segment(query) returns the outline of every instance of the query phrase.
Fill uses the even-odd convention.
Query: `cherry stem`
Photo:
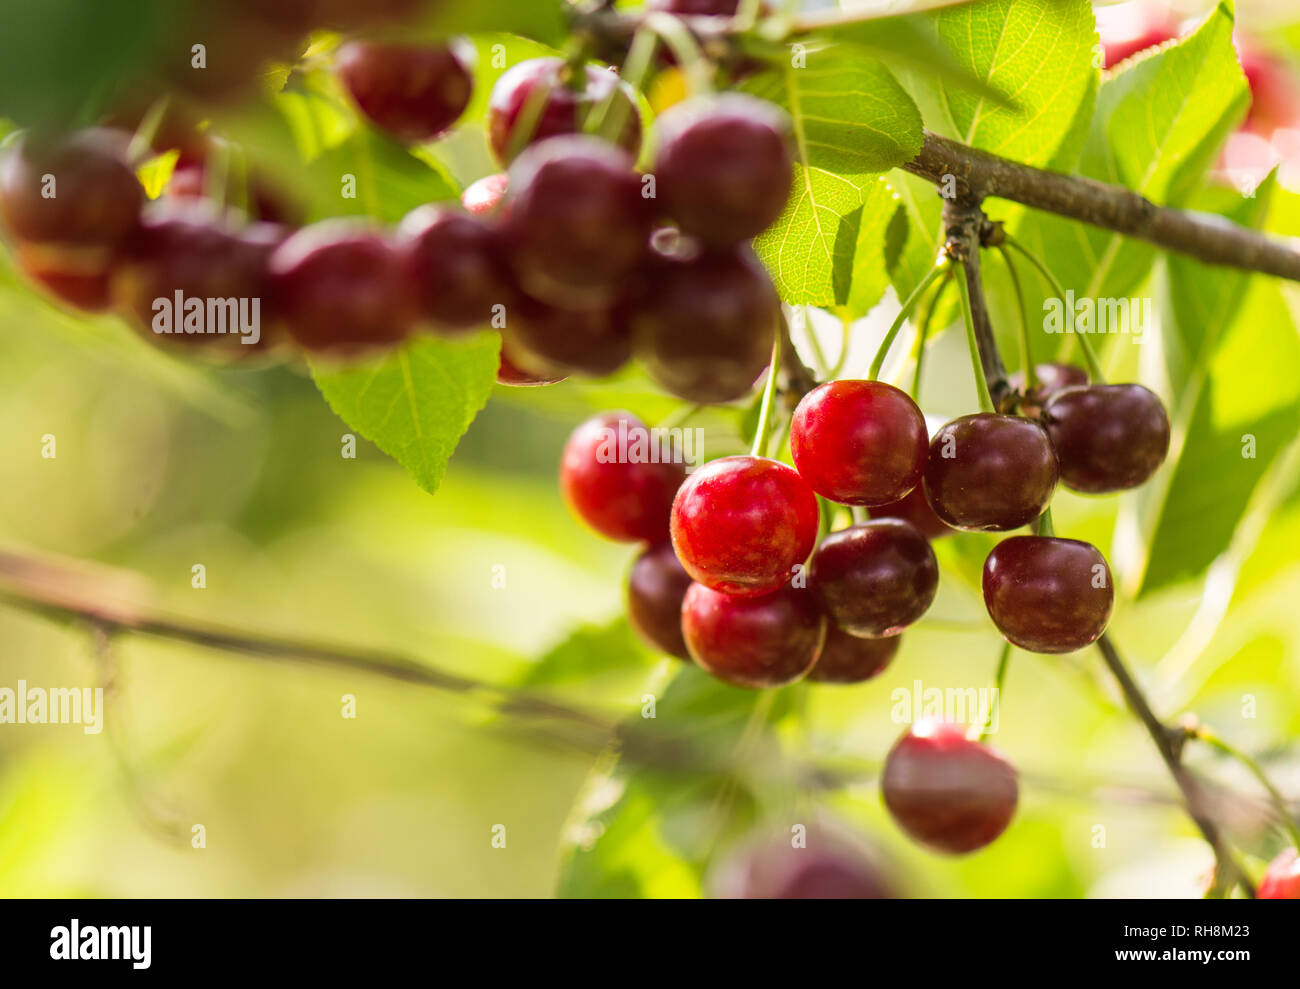
[[[930,323],[941,299],[951,281],[953,270],[950,265],[947,273],[930,299],[918,322],[915,363],[911,388],[912,399],[919,404],[923,368]]]
[[[1036,526],[1036,534],[1043,537],[1055,537],[1055,533],[1051,509],[1050,505],[1042,514],[1037,521]]]
[[[1068,332],[1071,338],[1077,338],[1083,352],[1093,384],[1105,384],[1105,376],[1098,358],[1086,333],[1081,334],[1075,331],[1074,311],[1067,306]],[[1005,235],[1005,244],[1019,252],[1031,263],[1044,279],[1064,307],[1067,299],[1066,293],[1060,282],[1047,266],[1034,254],[1010,236]]]
[[[963,264],[961,277],[956,278],[962,305],[962,311],[981,412],[995,413],[996,409],[990,393],[984,370],[973,318],[971,303],[970,273]]]
[[[849,352],[853,321],[846,316],[841,316],[841,347],[838,359],[828,373],[828,380],[835,380],[841,375],[847,362]]]
[[[994,678],[994,705],[991,709],[989,716],[977,739],[983,743],[992,732],[993,722],[1000,710],[1002,693],[1012,648],[1010,642],[1004,642],[1000,655]]]
[[[1260,765],[1253,757],[1222,739],[1210,729],[1199,724],[1188,730],[1189,736],[1209,745],[1223,754],[1236,760],[1246,767],[1265,789],[1281,816],[1284,826],[1293,845],[1300,850],[1300,828],[1290,810],[1286,798],[1278,791]]]
[[[153,142],[169,107],[170,94],[165,94],[152,103],[141,120],[128,145],[127,154],[128,161],[135,167],[150,157]]]
[[[902,305],[899,312],[884,337],[878,349],[868,372],[868,378],[873,381],[878,379],[886,357],[907,318],[931,284],[949,270],[949,262],[945,258],[934,266],[924,279],[914,288]]]
[[[810,349],[816,373],[824,380],[832,380],[836,375],[831,373],[824,352],[811,321],[809,314],[809,307],[803,305],[799,310],[799,323]]]
[[[621,78],[635,90],[640,91],[646,75],[650,69],[658,41],[658,34],[643,25],[635,34],[620,74]],[[622,98],[622,88],[616,84],[588,120],[588,130],[616,143],[626,123],[629,106],[628,102]]]
[[[645,16],[643,23],[645,27],[657,34],[672,52],[686,77],[688,91],[693,95],[708,94],[713,90],[713,69],[695,36],[680,18],[667,13],[653,12]]]
[[[1006,265],[1013,289],[1020,321],[1020,343],[1025,392],[1029,392],[1037,385],[1037,380],[1032,355],[1027,311],[1019,275],[1009,251],[1004,246],[1000,246],[999,251]]]
[[[774,344],[768,377],[765,386],[759,416],[751,449],[751,455],[757,457],[763,456],[765,452],[765,443],[770,418],[775,401],[776,389],[776,382],[780,369],[781,341],[779,337]]]

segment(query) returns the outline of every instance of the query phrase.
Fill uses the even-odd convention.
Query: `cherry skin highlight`
[[[629,620],[641,637],[656,648],[670,655],[689,661],[690,657],[682,632],[682,606],[687,590],[694,583],[678,561],[670,542],[647,548],[634,562],[629,575],[627,600]]]
[[[938,517],[956,529],[1004,531],[1021,527],[1036,519],[1048,507],[1057,482],[1059,470],[1056,454],[1046,431],[1038,424],[1025,418],[987,413],[978,413],[957,418],[943,426],[931,440],[924,476],[925,494]]]
[[[508,176],[504,173],[487,176],[474,182],[464,190],[461,199],[463,208],[469,213],[476,216],[491,216],[497,213],[508,190]]]
[[[432,205],[418,207],[406,216],[398,227],[397,240],[405,262],[407,275],[420,301],[424,315],[443,331],[467,330],[487,325],[496,306],[509,304],[513,288],[498,238],[493,230],[477,219]]]
[[[682,610],[682,625],[685,642],[694,661],[717,678],[737,686],[755,688],[779,687],[802,679],[815,664],[825,636],[826,622],[814,596],[807,590],[783,586],[769,594],[744,597],[720,592],[695,582],[686,593]]]
[[[755,456],[734,456],[712,461],[696,470],[680,488],[672,507],[671,536],[680,561],[693,579],[715,590],[735,595],[758,595],[770,593],[789,581],[796,566],[805,563],[817,536],[819,511],[815,495],[794,470],[778,461]]]
[[[1295,848],[1287,848],[1272,860],[1258,886],[1256,896],[1261,899],[1300,899],[1300,859]]]
[[[1153,392],[1137,383],[1066,388],[1052,397],[1043,410],[1043,420],[1059,458],[1062,484],[1073,490],[1090,494],[1110,493],[1137,487],[1151,478],[1167,456],[1170,439],[1170,422],[1163,404]]]
[[[1080,649],[1096,641],[1106,629],[1113,608],[1114,592],[1110,571],[1102,554],[1091,544],[1077,540],[1035,536],[1016,536],[999,543],[986,558],[982,582],[984,599],[992,621],[1009,642],[1034,653],[1063,653]]]
[[[813,555],[809,568],[810,586],[816,591],[829,618],[845,632],[864,637],[894,636],[921,617],[932,603],[938,584],[938,563],[927,539],[911,524],[898,519],[883,519],[854,525],[826,536]]]
[[[882,777],[882,793],[886,806],[902,830],[919,843],[939,852],[962,855],[986,846],[1003,833],[1015,814],[1018,798],[1017,772],[1003,757],[985,745],[967,738],[966,728],[949,722],[925,720],[918,722],[898,740],[887,756]]]
[[[791,426],[790,444],[795,464],[801,475],[817,493],[831,500],[850,505],[879,506],[900,500],[920,483],[926,464],[928,433],[922,412],[905,392],[879,381],[840,380],[824,383],[805,395],[796,409]]]
[[[352,41],[341,46],[336,57],[336,69],[342,83],[361,110],[375,125],[399,140],[411,143],[432,139],[454,125],[468,106],[473,90],[473,79],[468,64],[473,50],[458,50],[459,46],[442,44],[405,44],[368,41]]]
[[[652,437],[642,420],[626,412],[607,412],[587,420],[574,429],[564,449],[560,471],[561,491],[575,514],[600,534],[615,541],[661,543],[668,538],[668,522],[675,495],[686,473],[682,463],[653,462]]]
[[[846,684],[860,683],[874,678],[886,669],[898,651],[902,636],[870,639],[849,634],[833,622],[829,622],[826,639],[821,654],[807,679],[821,683]]]

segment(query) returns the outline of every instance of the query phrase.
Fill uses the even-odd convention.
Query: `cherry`
[[[573,431],[564,449],[560,471],[560,486],[567,503],[582,520],[605,537],[618,541],[660,543],[668,539],[668,521],[674,498],[685,476],[684,464],[665,458],[643,421],[627,412],[607,412],[584,421]]]
[[[405,258],[407,273],[421,301],[424,312],[438,327],[447,330],[465,330],[485,325],[492,316],[494,306],[508,304],[512,289],[499,241],[494,231],[477,219],[432,205],[415,208],[404,218],[397,231],[399,246]]]
[[[468,213],[478,216],[490,216],[496,214],[508,190],[508,176],[504,173],[487,176],[474,182],[464,190],[461,198],[462,206]]]
[[[928,719],[919,721],[900,737],[886,758],[882,779],[883,800],[897,823],[913,839],[934,850],[954,854],[968,853],[986,846],[1003,833],[1014,815],[1018,800],[1017,774],[1012,765],[992,749],[967,737],[966,728],[949,722]]]
[[[363,222],[329,219],[297,231],[276,250],[269,262],[274,291],[288,330],[301,345],[310,350],[346,355],[400,342],[410,331],[419,313],[414,291],[405,275],[402,255],[386,236]]]
[[[1045,402],[1058,392],[1068,387],[1088,384],[1089,380],[1087,371],[1074,365],[1055,363],[1035,364],[1035,373],[1036,383],[1033,389],[1026,391],[1024,372],[1017,372],[1010,376],[1008,383],[1015,392],[1023,393],[1024,397],[1019,406],[1021,413],[1027,417],[1036,418],[1040,415]]]
[[[715,460],[696,470],[679,489],[671,513],[671,536],[680,561],[693,579],[716,590],[737,595],[758,595],[770,593],[789,580],[794,567],[805,562],[815,543],[820,513],[814,493],[793,469],[775,460],[753,456],[733,456]]]
[[[854,525],[826,536],[813,555],[809,568],[810,580],[831,620],[847,633],[865,637],[894,636],[923,615],[932,602],[938,586],[938,563],[926,537],[910,524],[899,519],[882,519]]]
[[[108,308],[111,302],[112,260],[100,249],[72,248],[55,245],[18,242],[14,247],[16,263],[26,276],[37,282],[55,297],[77,308],[90,312],[101,312]]]
[[[661,11],[683,16],[734,16],[737,12],[740,0],[649,0],[645,9],[652,11]]]
[[[343,45],[337,52],[336,68],[342,83],[362,111],[373,123],[399,140],[412,143],[432,139],[455,124],[467,107],[473,91],[473,80],[469,66],[473,52],[459,45],[386,43],[370,41],[353,41]]]
[[[505,335],[509,340],[517,362],[534,373],[553,376],[580,373],[595,376],[607,375],[621,368],[632,356],[632,341],[625,308],[618,304],[604,308],[575,311],[556,307],[519,294],[507,310]]]
[[[1091,544],[1077,540],[1036,536],[1017,536],[1002,541],[990,552],[983,569],[983,595],[991,619],[1008,641],[1028,651],[1040,653],[1062,653],[1078,650],[1096,641],[1105,630],[1113,609],[1114,593],[1110,571],[1102,554]]]
[[[1250,43],[1240,44],[1240,63],[1251,90],[1252,103],[1243,128],[1268,139],[1280,128],[1297,128],[1300,124],[1300,100],[1297,95],[1300,85],[1294,72],[1286,62]]]
[[[130,234],[145,199],[145,193],[127,159],[128,134],[114,130],[93,127],[47,143],[25,138],[0,158],[0,214],[12,235],[20,241],[76,248],[114,249]]]
[[[833,622],[829,622],[826,639],[820,657],[807,678],[811,681],[840,684],[860,683],[873,678],[885,670],[898,651],[902,636],[869,639],[849,634]]]
[[[1123,3],[1109,7],[1098,7],[1096,11],[1097,26],[1104,54],[1104,67],[1108,69],[1142,51],[1175,38],[1179,32],[1179,19],[1175,12],[1162,3]]]
[[[504,73],[495,84],[489,99],[487,124],[490,144],[499,161],[507,165],[527,146],[555,136],[582,133],[585,129],[588,116],[617,90],[625,121],[616,143],[634,157],[639,153],[641,142],[641,122],[633,92],[612,70],[589,64],[585,65],[585,84],[581,87],[572,86],[571,70],[562,59],[547,57],[521,62]],[[529,118],[537,122],[528,128]],[[515,133],[521,129],[530,135]]]
[[[780,318],[780,301],[768,275],[747,246],[732,250],[682,258],[656,257],[649,266],[646,287],[634,305],[631,319],[637,350],[651,376],[672,395],[700,405],[732,401],[748,394],[768,363]]]
[[[1069,387],[1053,396],[1044,407],[1043,419],[1059,459],[1062,483],[1073,490],[1093,494],[1113,492],[1136,487],[1146,482],[1163,463],[1170,443],[1170,422],[1163,404],[1153,392],[1138,384]]]
[[[690,657],[682,632],[682,606],[685,595],[693,581],[678,561],[670,542],[647,548],[633,563],[628,580],[628,611],[631,624],[647,642],[670,655],[689,661]]]
[[[741,93],[688,100],[664,112],[657,120],[658,149],[655,164],[657,195],[664,211],[685,232],[712,246],[725,246],[758,236],[780,216],[789,196],[793,178],[793,164],[789,141],[790,120],[771,103]]]
[[[522,289],[540,300],[569,308],[598,307],[610,303],[620,286],[646,256],[652,221],[630,158],[620,150],[589,136],[556,137],[530,148],[512,165],[509,175],[510,194],[503,229]]]
[[[825,638],[826,622],[814,596],[805,589],[783,586],[771,593],[754,596],[738,596],[718,591],[696,582],[689,587],[682,608],[682,629],[688,649],[695,662],[714,676],[735,686],[762,688],[783,686],[804,677],[814,665]]]
[[[1300,857],[1295,848],[1287,848],[1271,861],[1256,891],[1256,897],[1264,899],[1300,899]]]
[[[249,213],[258,220],[290,226],[299,226],[303,215],[302,207],[292,200],[275,184],[258,171],[250,170],[246,178]],[[182,152],[164,189],[165,198],[200,201],[209,196],[207,158],[190,156]],[[227,202],[233,198],[242,179],[230,174],[224,192]]]
[[[822,496],[842,504],[877,506],[900,500],[921,482],[926,462],[928,433],[924,417],[914,401],[897,387],[877,381],[841,380],[824,383],[805,395],[796,409],[791,424],[790,444],[795,465],[808,484]]]
[[[1018,528],[1036,519],[1048,507],[1058,479],[1059,468],[1049,435],[1039,424],[1025,418],[989,413],[977,413],[958,418],[944,425],[932,438],[924,476],[925,492],[937,516],[949,525],[959,529],[1003,531]]]
[[[915,488],[900,500],[884,505],[872,507],[869,512],[871,518],[899,518],[912,524],[924,535],[931,540],[948,535],[956,531],[939,518],[925,496],[923,485],[918,484]]]
[[[894,885],[856,840],[820,825],[808,826],[802,845],[795,847],[789,830],[759,837],[730,852],[709,873],[706,884],[710,897],[717,899],[886,899],[895,897]]]
[[[499,358],[499,363],[496,380],[500,384],[515,387],[532,387],[552,385],[566,379],[562,376],[556,377],[531,372],[518,367],[507,352],[507,346],[504,341]]]

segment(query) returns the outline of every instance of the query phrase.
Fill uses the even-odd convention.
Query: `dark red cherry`
[[[468,213],[478,216],[491,216],[496,214],[508,190],[508,176],[504,173],[487,176],[474,182],[464,190],[461,198],[462,206]]]
[[[1262,899],[1300,899],[1300,859],[1295,848],[1287,848],[1271,861],[1257,889],[1256,896]]]
[[[1001,531],[1018,528],[1036,519],[1048,507],[1058,479],[1058,461],[1047,432],[1037,423],[1025,418],[988,413],[978,413],[957,418],[941,428],[931,440],[924,478],[926,496],[938,517],[948,524],[959,529]]]
[[[111,250],[117,247],[133,229],[146,195],[127,158],[128,135],[120,131],[94,127],[52,140],[22,139],[0,157],[0,214],[14,239],[25,242]]]
[[[693,579],[714,589],[737,595],[768,594],[789,581],[796,566],[804,564],[815,543],[820,513],[814,493],[793,469],[775,460],[752,456],[733,456],[715,460],[697,469],[679,489],[672,508],[671,533],[678,557]]]
[[[814,596],[806,589],[783,586],[771,593],[755,596],[735,596],[696,583],[688,589],[682,608],[682,627],[686,643],[694,662],[716,677],[735,686],[761,688],[784,686],[805,676],[817,660],[825,635],[826,622]]]
[[[1162,401],[1148,389],[1135,383],[1067,388],[1047,401],[1042,418],[1058,454],[1062,483],[1074,490],[1091,494],[1109,493],[1136,487],[1148,481],[1167,456],[1170,439],[1170,422]]]
[[[789,119],[774,104],[743,94],[734,93],[693,99],[665,111],[655,124],[658,141],[654,171],[658,201],[663,211],[685,232],[712,246],[726,246],[758,236],[780,216],[789,198],[793,177]]]
[[[689,661],[690,657],[682,632],[682,606],[685,595],[692,582],[678,560],[670,543],[666,542],[645,550],[632,565],[628,583],[628,611],[631,624],[648,643],[668,654]]]
[[[473,88],[471,69],[473,51],[457,44],[420,44],[353,41],[340,46],[336,58],[336,69],[344,86],[364,114],[377,126],[399,140],[412,143],[432,139],[454,125],[468,106]]]
[[[564,450],[560,471],[560,486],[567,503],[582,520],[606,537],[618,541],[659,543],[667,540],[669,516],[674,497],[685,476],[685,468],[673,450],[665,451],[642,421],[627,412],[607,412],[585,421],[573,431]]]
[[[911,523],[924,535],[931,540],[951,534],[956,531],[939,518],[925,496],[923,485],[919,484],[900,500],[884,505],[872,507],[868,514],[873,518],[899,518]]]
[[[797,837],[789,829],[761,836],[728,853],[711,869],[706,882],[709,897],[717,899],[887,899],[897,897],[894,884],[857,840],[842,832],[814,823]]]
[[[1008,641],[1026,650],[1041,653],[1063,653],[1080,649],[1096,641],[1105,630],[1112,612],[1114,596],[1111,574],[1102,554],[1093,545],[1077,540],[1035,536],[1017,536],[1002,541],[990,552],[983,570],[983,594],[991,619]]]
[[[683,16],[735,16],[741,0],[647,0],[646,9],[653,11],[662,11]]]
[[[102,312],[111,304],[111,280],[113,259],[102,249],[18,242],[14,246],[15,260],[20,270],[29,278],[37,282],[54,297],[79,309],[90,312]]]
[[[780,301],[768,275],[746,245],[733,250],[680,259],[656,258],[646,269],[644,286],[633,307],[632,325],[637,351],[654,380],[672,395],[697,404],[714,404],[736,400],[749,394],[768,363],[780,318]]]
[[[847,633],[867,637],[893,636],[920,618],[931,605],[938,586],[938,563],[927,539],[913,525],[899,519],[882,519],[854,525],[826,536],[813,555],[809,568],[810,585],[815,589],[830,619]]]
[[[796,408],[791,425],[791,449],[797,470],[817,493],[831,500],[850,505],[878,506],[899,500],[921,482],[926,462],[928,433],[922,412],[906,393],[884,382],[861,380],[841,380],[824,383],[805,395]]]
[[[630,157],[620,150],[588,136],[556,137],[530,148],[512,166],[508,177],[510,191],[503,231],[522,290],[542,301],[572,309],[608,305],[647,253],[652,220]]]
[[[511,301],[513,290],[498,238],[493,230],[476,218],[431,205],[425,205],[415,209],[404,218],[397,231],[398,244],[405,258],[408,275],[421,302],[424,314],[439,328],[446,330],[466,330],[487,325],[496,306],[505,306]]]
[[[1086,370],[1073,365],[1056,363],[1035,364],[1036,387],[1026,392],[1024,374],[1018,371],[1009,377],[1008,383],[1014,391],[1025,394],[1019,408],[1021,414],[1027,417],[1036,418],[1040,415],[1045,402],[1058,392],[1068,387],[1087,384],[1089,379]]]
[[[612,70],[589,64],[585,65],[585,84],[581,87],[571,86],[570,69],[561,58],[537,58],[517,64],[502,75],[494,86],[489,100],[487,124],[490,144],[499,161],[507,165],[526,147],[551,137],[581,133],[586,129],[587,117],[617,90],[625,122],[616,143],[634,158],[639,153],[641,141],[641,122],[633,92]]]
[[[849,634],[833,622],[828,622],[827,636],[820,657],[808,676],[809,680],[823,683],[846,684],[860,683],[872,679],[884,671],[898,651],[902,636],[897,635],[884,638],[865,638]]]
[[[952,854],[968,853],[986,846],[1002,834],[1014,815],[1019,797],[1016,769],[994,750],[968,738],[966,728],[944,721],[924,720],[917,723],[897,741],[887,757],[882,777],[882,793],[886,806],[900,827],[914,840],[934,850]]]
[[[406,338],[418,317],[418,303],[404,271],[403,257],[388,237],[361,221],[331,220],[316,223],[293,234],[272,255],[269,266],[275,295],[289,331],[300,344],[310,350],[346,355],[395,344]]]
[[[499,358],[499,363],[496,380],[499,384],[515,387],[535,387],[551,385],[565,380],[564,376],[551,376],[522,369],[515,362],[518,357],[512,358],[507,352],[507,346],[504,341]]]
[[[611,374],[628,362],[632,355],[632,341],[625,307],[617,303],[608,307],[573,310],[558,308],[523,295],[517,295],[507,310],[504,333],[519,363],[536,373],[550,375],[584,374],[597,377]]]

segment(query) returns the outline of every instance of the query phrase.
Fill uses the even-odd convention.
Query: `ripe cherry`
[[[854,525],[826,536],[813,555],[809,568],[810,581],[831,620],[847,633],[865,637],[894,636],[923,615],[933,601],[938,585],[938,563],[927,539],[913,525],[899,519],[882,519]]]
[[[508,352],[508,346],[504,340],[499,357],[499,363],[496,380],[500,384],[515,387],[535,387],[551,385],[565,380],[564,376],[549,376],[545,374],[528,371],[521,368],[515,363],[518,357],[512,358]]]
[[[478,216],[491,216],[496,214],[508,190],[508,176],[504,173],[487,176],[474,182],[463,191],[461,199],[462,206],[468,213]]]
[[[658,147],[655,164],[657,195],[665,213],[687,233],[712,246],[725,246],[758,236],[780,216],[789,197],[793,176],[789,120],[773,104],[744,94],[734,94],[694,99],[668,109],[657,121]]]
[[[666,542],[646,549],[633,563],[628,580],[628,611],[631,624],[646,641],[670,655],[689,661],[690,657],[682,632],[682,603],[692,581],[677,559],[671,544]]]
[[[589,64],[585,66],[585,84],[581,87],[572,86],[569,69],[561,58],[538,58],[519,63],[504,73],[494,86],[489,100],[487,124],[490,144],[499,161],[507,165],[527,146],[555,136],[581,133],[585,130],[588,116],[617,91],[625,121],[616,143],[635,159],[641,144],[641,122],[633,91],[612,70]]]
[[[878,506],[899,500],[920,483],[925,467],[928,444],[928,431],[920,409],[906,393],[884,382],[860,380],[840,380],[824,383],[805,395],[796,409],[791,425],[790,441],[794,462],[801,475],[818,494],[842,504]]]
[[[560,472],[560,486],[567,503],[582,520],[606,537],[618,541],[660,543],[667,539],[669,517],[675,495],[685,476],[684,464],[665,457],[643,421],[627,412],[607,412],[587,420],[574,429],[564,449]]]
[[[923,484],[918,484],[915,488],[900,500],[884,505],[872,507],[869,511],[870,518],[899,518],[910,523],[929,539],[933,540],[953,533],[954,529],[937,516],[925,495]]]
[[[814,493],[793,469],[775,460],[753,456],[734,456],[714,460],[695,471],[679,489],[672,508],[671,534],[679,559],[693,579],[713,589],[735,595],[758,595],[770,593],[790,580],[794,568],[805,562],[815,543],[820,513]]]
[[[940,519],[959,529],[1003,531],[1018,528],[1036,519],[1048,507],[1057,482],[1059,467],[1048,433],[1038,424],[1025,418],[989,413],[977,413],[958,418],[944,425],[931,440],[924,478],[926,496]]]
[[[683,16],[734,16],[738,9],[740,0],[649,0],[645,8],[652,11],[662,11]]]
[[[1270,899],[1300,899],[1300,857],[1295,848],[1288,848],[1275,857],[1268,866],[1256,892],[1257,898]]]
[[[702,405],[732,401],[748,394],[768,363],[780,318],[780,301],[768,275],[747,246],[733,250],[681,258],[657,257],[650,265],[644,290],[634,304],[631,321],[638,354],[657,383],[676,397]]]
[[[1055,363],[1036,364],[1034,369],[1036,381],[1035,387],[1026,392],[1024,374],[1018,371],[1009,377],[1008,383],[1014,391],[1025,394],[1019,406],[1021,414],[1027,417],[1036,418],[1040,415],[1045,402],[1058,392],[1068,387],[1088,384],[1089,379],[1086,371],[1074,365]]]
[[[1058,455],[1062,482],[1071,489],[1090,494],[1108,493],[1136,487],[1146,482],[1163,463],[1170,443],[1170,422],[1163,404],[1153,392],[1138,384],[1071,387],[1054,395],[1044,407],[1043,420]]]
[[[731,851],[711,869],[706,882],[709,897],[717,899],[884,899],[896,897],[894,885],[858,841],[838,830],[815,824],[806,829],[803,841],[796,846],[788,829],[762,835]]]
[[[754,596],[735,596],[696,583],[690,586],[683,603],[682,624],[685,641],[694,662],[716,677],[737,686],[759,688],[784,686],[805,676],[817,660],[825,636],[826,622],[814,596],[806,589],[783,586],[771,593]]]
[[[991,619],[1008,641],[1028,651],[1043,653],[1063,653],[1080,649],[1096,641],[1105,630],[1111,615],[1114,598],[1111,574],[1102,554],[1091,544],[1077,540],[1035,536],[1017,536],[1002,541],[988,554],[983,571],[983,595]]]
[[[510,192],[503,230],[521,287],[539,300],[568,308],[598,307],[608,304],[647,254],[652,219],[630,158],[622,151],[589,136],[555,137],[526,151],[512,166],[509,175]]]
[[[945,721],[923,720],[913,725],[896,743],[886,758],[882,779],[882,792],[885,804],[899,826],[916,841],[936,851],[957,854],[968,853],[988,845],[1003,833],[1014,815],[1018,800],[1017,771],[999,753],[976,741],[970,740],[964,727]]]
[[[1097,27],[1104,54],[1104,67],[1109,69],[1139,52],[1163,43],[1177,36],[1179,31],[1179,16],[1164,3],[1124,3],[1112,6],[1099,6],[1096,11]]]
[[[1300,120],[1300,82],[1289,64],[1252,43],[1239,44],[1239,57],[1242,70],[1246,77],[1251,91],[1252,103],[1243,128],[1268,139],[1280,128],[1296,129]]]
[[[103,249],[66,247],[59,245],[37,244],[19,242],[14,245],[16,266],[29,278],[37,282],[55,297],[79,309],[90,312],[100,312],[108,308],[111,302],[111,280],[113,259]]]
[[[61,245],[71,248],[98,248],[112,251],[132,230],[146,195],[127,159],[128,134],[114,130],[93,127],[53,141],[22,140],[0,158],[0,215],[14,238],[24,242]]]
[[[578,373],[602,377],[617,370],[631,358],[633,346],[626,310],[621,304],[575,311],[556,307],[522,295],[517,295],[507,310],[504,333],[518,362],[529,370],[551,376]]]
[[[411,285],[404,272],[402,255],[385,235],[366,224],[347,220],[333,220],[316,223],[295,233],[274,252],[269,263],[276,299],[289,331],[305,349],[346,355],[400,342],[410,331],[418,315],[418,305]]]
[[[398,242],[405,259],[407,273],[420,300],[425,314],[442,330],[465,330],[486,325],[492,315],[494,306],[505,305],[510,301],[513,290],[499,240],[493,230],[477,219],[432,205],[425,205],[415,209],[404,218],[397,231]]]
[[[354,41],[343,45],[337,52],[336,68],[342,83],[364,114],[377,126],[399,140],[412,143],[432,139],[454,125],[468,105],[474,88],[470,67],[472,50],[456,44],[413,44]]]
[[[848,684],[859,683],[872,679],[885,670],[899,649],[902,636],[869,639],[849,634],[833,622],[828,622],[827,636],[820,656],[807,679],[823,683]]]

